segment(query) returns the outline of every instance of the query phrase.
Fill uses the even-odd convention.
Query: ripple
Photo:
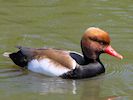
[[[133,65],[130,65],[126,64],[128,65],[121,64],[115,63],[117,64],[110,64],[106,65],[109,66],[105,69],[107,70],[105,76],[107,78],[120,78],[121,76],[121,78],[126,76],[132,71],[132,67]]]
[[[0,69],[0,79],[2,79],[13,78],[22,76],[26,74],[26,72],[21,69],[16,69],[10,68],[6,68],[4,69]]]
[[[101,87],[105,90],[103,93],[105,95],[114,94],[112,95],[126,96],[130,96],[128,95],[132,94],[133,89],[132,82],[133,82],[132,75],[133,77],[132,67],[133,65],[131,64],[114,63],[113,65],[112,63],[107,65],[109,67],[106,67],[107,70],[105,76],[104,75],[104,80],[103,84],[105,84]]]

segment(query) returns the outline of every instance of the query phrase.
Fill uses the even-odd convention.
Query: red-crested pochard
[[[64,78],[73,79],[77,79],[93,77],[105,72],[105,69],[99,58],[100,54],[105,53],[106,53],[113,56],[118,58],[123,59],[123,58],[124,57],[119,54],[111,47],[110,42],[110,38],[107,32],[106,32],[99,28],[91,27],[85,31],[81,40],[81,50],[82,48],[83,55],[79,53],[73,51],[69,51],[57,49],[49,48],[36,48],[18,47],[19,51],[14,53],[4,53],[4,56],[9,57],[10,57],[15,64],[21,67],[27,68],[28,70],[42,74],[50,76],[58,76]]]

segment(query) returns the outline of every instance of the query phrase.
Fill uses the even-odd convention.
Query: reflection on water
[[[0,88],[6,92],[6,95],[10,95],[11,96],[17,94],[25,93],[25,92],[29,94],[25,95],[27,94],[23,95],[26,96],[30,94],[28,93],[36,93],[37,95],[44,96],[51,94],[54,96],[56,94],[61,95],[65,95],[66,93],[66,100],[67,100],[67,96],[71,96],[70,97],[73,95],[76,99],[87,100],[88,98],[91,100],[125,100],[122,98],[128,98],[122,95],[120,96],[114,94],[111,96],[102,96],[101,91],[103,87],[102,84],[105,84],[106,82],[104,78],[109,77],[108,75],[103,75],[93,78],[89,79],[75,80],[67,80],[56,77],[48,77],[38,74],[30,72],[26,72],[23,70],[10,68],[8,69],[4,69],[0,70],[0,80],[1,78]],[[112,84],[111,86],[115,85],[111,80],[107,80],[108,83],[107,84],[111,83]],[[115,90],[111,90],[114,92],[116,91],[116,86],[111,89],[115,89]],[[104,86],[105,90],[107,90],[110,88]],[[15,91],[8,91],[10,90],[14,89],[13,90]],[[3,79],[5,80],[2,80]]]
[[[52,82],[45,83],[45,81],[41,84],[40,93],[42,95],[44,95],[48,93],[56,93],[63,94],[69,92],[73,94],[76,94],[77,91],[76,90],[77,86],[76,88],[75,80],[71,80],[70,82],[64,82],[63,80],[59,79],[57,79],[57,80],[53,82],[53,79]]]
[[[133,1],[129,0],[125,1],[117,0],[118,1],[108,0],[84,0],[80,1],[54,0],[18,0],[0,0],[0,37],[0,54],[7,51],[13,51],[17,49],[13,48],[17,45],[20,45],[34,47],[51,47],[72,50],[80,52],[80,48],[79,43],[83,32],[87,27],[94,26],[99,27],[109,32],[112,39],[112,44],[114,48],[118,51],[124,56],[124,60],[120,61],[113,58],[105,55],[101,56],[101,60],[102,60],[106,68],[106,73],[95,78],[79,80],[65,80],[60,78],[56,78],[48,77],[38,74],[32,73],[15,66],[10,60],[1,56],[0,57],[0,100],[17,100],[21,98],[23,100],[44,100],[44,98],[50,100],[54,99],[73,100],[75,99],[78,100],[132,100],[133,98],[132,94],[133,92],[133,62],[132,64],[133,55],[132,51],[133,47],[132,43],[133,31],[132,25],[133,21],[133,17],[132,13],[133,9]]]
[[[5,79],[9,78],[20,77],[23,75],[25,75],[25,73],[20,70],[22,69],[17,69],[11,68],[13,69],[7,68],[9,69],[1,69],[0,72],[0,79],[5,78]]]

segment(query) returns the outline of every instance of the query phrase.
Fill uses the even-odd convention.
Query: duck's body
[[[90,62],[86,62],[83,56],[83,55],[80,54],[76,52],[72,51],[67,51],[55,49],[49,48],[45,48],[37,49],[33,48],[19,47],[20,50],[16,53],[13,53],[8,56],[13,60],[16,65],[23,67],[25,67],[31,71],[50,76],[60,76],[63,78],[83,78],[95,76],[99,74],[104,72],[105,71],[104,67],[101,63],[100,61],[94,61],[90,60]]]
[[[76,52],[70,51],[61,50],[49,48],[41,48],[39,49],[22,47],[18,47],[20,50],[18,52],[9,54],[9,56],[17,66],[25,67],[30,70],[38,73],[50,76],[59,76],[63,78],[68,78],[77,79],[91,77],[98,75],[105,72],[105,69],[99,58],[99,56],[100,54],[105,52],[111,55],[115,56],[119,58],[122,58],[122,56],[117,53],[112,49],[110,45],[109,46],[110,41],[109,37],[107,33],[103,31],[98,28],[89,28],[85,33],[82,38],[81,42],[81,46],[83,54],[83,55]],[[99,44],[102,43],[104,44]]]

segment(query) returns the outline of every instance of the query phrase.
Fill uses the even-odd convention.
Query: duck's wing
[[[22,47],[18,47],[22,53],[24,55],[29,59],[30,59],[31,62],[32,60],[43,61],[41,60],[45,61],[45,59],[50,61],[48,62],[55,65],[55,67],[63,67],[69,69],[70,69],[70,70],[75,68],[77,63],[76,62],[74,58],[75,58],[74,53],[73,51],[73,53],[68,51],[61,50],[49,48],[32,48]]]

